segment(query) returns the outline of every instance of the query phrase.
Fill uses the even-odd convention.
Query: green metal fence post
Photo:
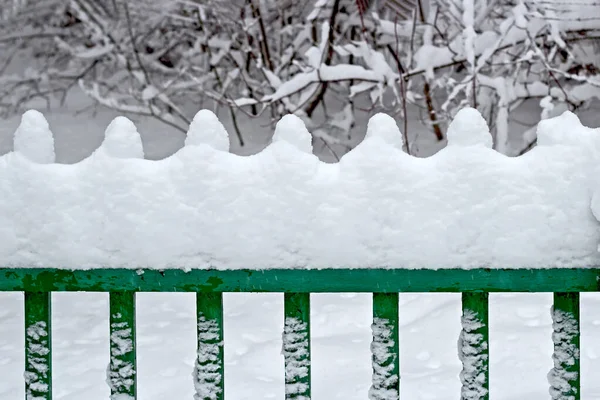
[[[400,387],[399,360],[399,297],[398,293],[373,293],[373,322],[372,326],[373,340],[371,347],[373,372],[372,381],[372,385],[369,391],[369,398],[372,400],[380,400],[399,399]]]
[[[25,316],[25,396],[27,400],[52,400],[52,363],[51,340],[51,293],[47,292],[25,292],[24,300]]]
[[[576,292],[570,292],[568,293],[554,293],[554,305],[552,310],[553,330],[552,336],[554,348],[553,358],[554,366],[548,376],[550,387],[550,393],[553,399],[565,399],[578,400],[581,398],[580,387],[580,314],[579,301],[580,295]]]
[[[310,293],[286,293],[284,296],[284,314],[283,351],[285,366],[285,395],[286,399],[303,400],[307,400],[311,398],[311,371],[310,348]]]
[[[463,367],[460,377],[462,383],[461,394],[461,400],[489,400],[489,307],[488,302],[489,294],[485,292],[464,292],[462,296],[462,329],[459,340],[459,354]]]
[[[223,308],[222,293],[196,293],[197,315],[197,339],[198,343],[197,352],[197,358],[193,374],[194,380],[195,391],[194,400],[224,400],[224,364],[223,327]]]
[[[108,381],[111,391],[111,400],[133,400],[137,398],[136,346],[135,305],[135,292],[110,292],[110,362],[108,372]]]

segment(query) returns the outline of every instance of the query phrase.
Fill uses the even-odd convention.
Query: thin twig
[[[403,128],[402,133],[403,137],[406,147],[407,154],[411,154],[410,148],[410,144],[408,138],[408,119],[406,97],[407,93],[405,85],[404,79],[399,79],[401,94],[401,98],[403,114]],[[402,74],[404,71],[401,61],[399,57],[399,40],[397,30],[397,20],[398,16],[396,14],[396,19],[394,25],[395,36],[396,44],[396,51],[394,57],[396,61],[399,74]]]

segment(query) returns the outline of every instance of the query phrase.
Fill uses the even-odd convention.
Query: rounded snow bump
[[[536,132],[537,134],[537,144],[540,146],[550,146],[558,144],[575,144],[582,143],[584,139],[582,134],[584,130],[582,125],[577,115],[569,111],[566,111],[558,116],[540,121],[538,124]]]
[[[469,107],[463,109],[458,112],[449,126],[447,132],[447,136],[448,146],[484,146],[492,149],[493,141],[487,123],[480,113],[474,108]]]
[[[275,132],[272,140],[273,142],[284,141],[292,145],[301,151],[312,154],[313,150],[312,145],[312,138],[303,121],[298,117],[292,114],[289,114],[282,117],[276,125]]]
[[[206,144],[217,150],[228,152],[230,146],[228,133],[217,117],[211,110],[204,109],[197,112],[192,121],[188,130],[186,139],[185,140],[185,146]]]
[[[126,159],[127,158],[144,158],[144,153],[141,138],[134,123],[125,117],[120,116],[113,119],[105,131],[105,139],[100,147],[111,157]]]
[[[402,150],[404,143],[403,137],[394,119],[389,115],[382,113],[377,113],[369,119],[366,133],[365,140],[372,137],[378,137],[390,145],[401,150]]]
[[[22,115],[21,122],[14,134],[14,151],[20,153],[33,162],[46,164],[55,162],[55,156],[54,139],[48,123],[43,114],[35,110],[29,110]]]

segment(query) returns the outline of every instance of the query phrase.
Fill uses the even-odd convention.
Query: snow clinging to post
[[[275,143],[278,142],[286,142],[292,145],[298,149],[306,153],[312,154],[313,149],[312,146],[312,138],[303,121],[298,117],[292,114],[288,114],[281,118],[281,120],[277,123],[272,141]]]
[[[227,152],[230,145],[228,132],[213,112],[209,110],[204,109],[197,112],[192,121],[188,130],[185,142],[185,146],[189,146],[205,144],[210,146],[217,150]]]
[[[54,139],[48,123],[43,114],[35,110],[29,110],[23,114],[20,124],[14,134],[14,150],[34,162],[42,164],[49,164],[55,162],[55,158]]]
[[[130,120],[124,117],[118,116],[109,125],[105,131],[105,138],[100,147],[99,150],[112,157],[125,159],[130,158],[135,158],[144,159],[144,153],[141,138],[134,123]]]
[[[477,314],[469,310],[465,310],[461,319],[462,327],[458,343],[458,354],[463,366],[463,368],[460,374],[460,379],[462,384],[461,395],[461,400],[478,400],[484,398],[489,391],[484,385],[486,377],[485,374],[488,356],[485,352],[488,347],[488,343],[484,339],[484,335],[475,332],[484,326],[477,317]]]
[[[35,371],[27,371],[24,375],[28,390],[26,394],[26,400],[46,400],[49,387],[44,381],[49,372],[45,357],[50,352],[49,341],[49,334],[45,321],[39,321],[28,327],[26,333],[29,358],[27,364],[33,367]]]
[[[447,133],[448,146],[484,146],[488,148],[492,148],[492,138],[486,121],[476,109],[468,107],[463,109],[458,112],[450,124]]]
[[[375,318],[372,325],[373,339],[371,346],[373,374],[372,377],[372,385],[369,391],[369,400],[397,400],[399,395],[395,387],[400,377],[393,373],[394,367],[394,361],[397,356],[393,351],[395,343],[392,337],[392,328],[389,320],[382,318]]]
[[[577,321],[572,314],[564,311],[553,308],[552,310],[553,332],[552,337],[554,344],[553,360],[554,366],[548,374],[548,380],[550,384],[549,392],[551,396],[552,400],[573,400],[576,389],[571,386],[570,382],[578,379],[578,373],[574,371],[569,371],[570,367],[574,366],[579,359],[580,355],[578,347],[573,343],[573,339],[578,335],[579,330]]]
[[[309,343],[307,331],[307,323],[295,318],[287,317],[284,323],[282,355],[283,354],[285,361],[285,387],[286,399],[303,400],[309,400],[308,392],[310,387],[308,383],[309,367]]]
[[[194,400],[216,400],[221,392],[221,388],[220,384],[223,378],[221,374],[222,368],[219,355],[223,344],[220,340],[219,324],[214,320],[207,320],[204,316],[200,316],[198,323],[198,346],[197,357],[193,374],[195,391]]]
[[[131,363],[122,360],[121,357],[133,350],[133,333],[127,322],[111,323],[111,334],[110,338],[111,346],[111,351],[110,364],[108,370],[108,377],[107,382],[112,391],[115,395],[111,395],[111,400],[133,400],[132,396],[126,394],[134,384],[135,374],[135,366]]]

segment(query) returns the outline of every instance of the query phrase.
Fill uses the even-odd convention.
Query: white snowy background
[[[427,1],[425,20],[411,11],[397,19],[381,1],[377,16],[366,12],[363,27],[375,40],[364,40],[359,15],[350,1],[289,2],[282,8],[277,1],[256,1],[262,14],[247,9],[243,18],[226,6],[238,3],[213,1],[214,9],[200,7],[193,1],[139,1],[125,20],[121,1],[118,10],[95,6],[95,1],[1,0],[0,8],[0,156],[11,152],[22,111],[32,107],[44,112],[53,133],[57,163],[71,164],[84,160],[101,146],[107,125],[120,114],[133,120],[141,136],[145,159],[161,160],[183,148],[189,121],[200,107],[212,108],[231,135],[230,152],[245,156],[258,153],[270,145],[277,120],[292,110],[302,118],[313,135],[314,154],[331,163],[361,143],[367,130],[368,117],[381,110],[393,115],[409,142],[412,155],[430,156],[446,146],[448,123],[458,110],[476,101],[495,138],[494,148],[505,154],[516,155],[534,144],[537,121],[573,110],[587,127],[599,127],[598,32],[600,13],[595,0],[541,0],[501,4],[493,1]],[[550,294],[492,294],[490,311],[491,399],[549,399],[547,376],[552,366]],[[458,399],[460,390],[457,344],[460,327],[460,296],[456,294],[400,294],[401,399]],[[313,398],[318,399],[365,399],[370,385],[371,300],[368,294],[320,294],[312,296]],[[284,397],[282,352],[283,294],[225,294],[225,341],[226,395],[228,399],[268,399]],[[195,357],[195,299],[193,294],[138,294],[138,380],[140,400],[189,399],[193,396],[192,374]],[[105,381],[108,362],[108,295],[88,293],[57,293],[53,295],[54,395],[58,400],[105,399],[110,395]],[[22,293],[0,293],[0,399],[23,399],[24,330]],[[600,340],[600,296],[582,294],[582,399],[600,399]],[[570,183],[569,168],[578,169],[578,193],[562,193],[554,205],[573,198],[589,203],[595,174],[583,165],[594,165],[594,139],[578,143],[591,148],[592,159],[568,158],[574,146],[551,150],[549,163]],[[568,242],[593,257],[598,233],[589,205],[574,207],[581,219],[573,219],[571,214],[556,214],[569,226],[586,226]],[[562,123],[552,137],[577,144],[571,125]],[[264,60],[259,21],[264,18],[272,61]],[[405,67],[406,87],[400,87],[394,51]],[[321,100],[314,102],[324,81],[341,77],[347,80],[331,83]],[[429,84],[437,120],[428,111],[424,84]],[[30,230],[35,226],[36,214],[20,210]],[[252,103],[265,108],[260,118],[250,117]],[[290,9],[299,19],[269,18]],[[423,243],[425,254],[434,254],[439,243]],[[330,29],[335,3],[340,7],[335,30]],[[49,161],[45,151],[29,155],[38,162]],[[560,191],[561,181],[539,170]],[[443,137],[439,142],[433,132],[437,123]],[[244,146],[237,140],[235,124],[243,136]],[[206,30],[199,34],[198,18]],[[453,68],[440,66],[451,61]]]

